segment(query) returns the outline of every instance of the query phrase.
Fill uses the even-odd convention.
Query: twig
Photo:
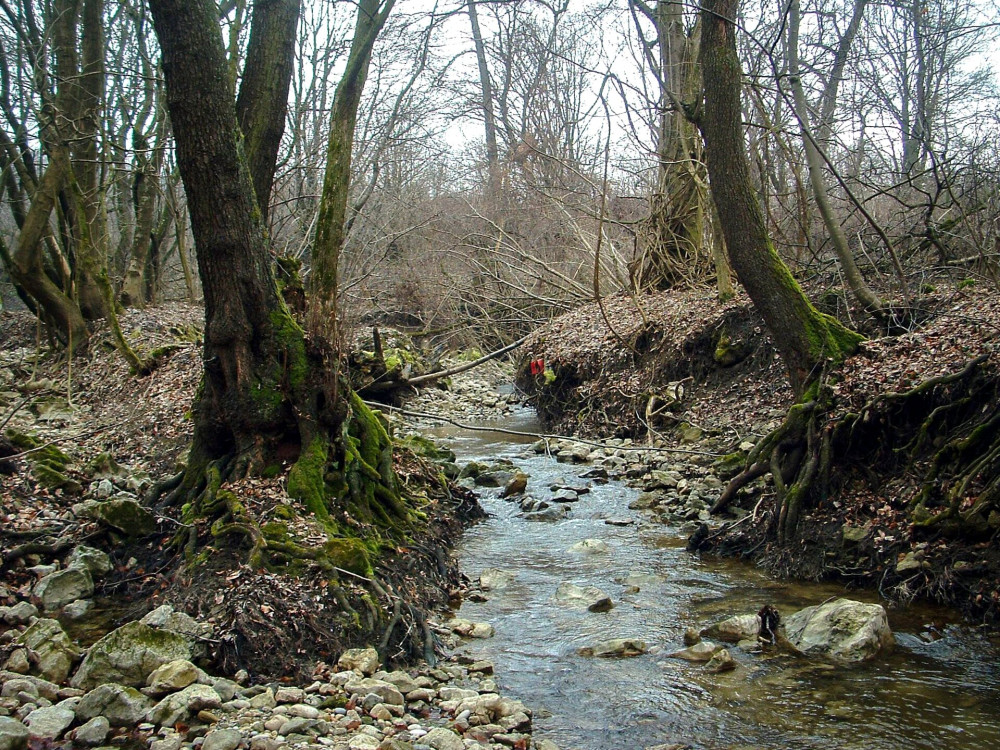
[[[0,430],[2,430],[6,425],[13,417],[24,405],[28,403],[30,399],[28,397],[24,397],[18,404],[16,404],[7,416],[3,420],[0,424]]]

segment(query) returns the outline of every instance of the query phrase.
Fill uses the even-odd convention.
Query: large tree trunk
[[[742,128],[741,90],[742,72],[737,52],[735,19],[739,0],[705,0],[702,7],[702,63],[705,95],[701,126],[706,143],[712,194],[717,206],[732,266],[765,321],[786,364],[793,389],[800,394],[817,378],[828,360],[839,360],[855,350],[862,338],[831,317],[820,313],[813,307],[777,253],[768,234],[763,214],[752,183]]]
[[[232,521],[225,525],[253,539],[253,563],[262,563],[266,545],[220,488],[225,479],[272,469],[291,457],[296,457],[287,479],[287,493],[306,507],[350,554],[378,549],[378,530],[358,542],[351,518],[379,519],[393,530],[410,519],[409,509],[402,503],[392,466],[391,441],[378,420],[361,401],[327,376],[329,342],[308,341],[280,298],[273,274],[266,234],[242,148],[232,85],[218,28],[217,7],[212,0],[151,0],[150,5],[162,51],[168,106],[176,139],[178,166],[185,185],[205,301],[205,379],[195,405],[195,432],[181,493],[192,500],[189,513],[197,519],[220,513]],[[199,531],[192,525],[187,541],[193,548]]]
[[[49,219],[69,170],[69,157],[62,148],[50,155],[50,163],[39,181],[20,232],[9,269],[14,282],[37,302],[44,317],[51,321],[64,337],[71,350],[85,344],[90,335],[79,306],[51,280],[45,270],[42,243],[47,232]]]
[[[176,141],[178,165],[186,190],[205,301],[205,382],[197,402],[195,441],[191,461],[200,465],[234,455],[249,456],[251,466],[264,460],[265,446],[287,428],[289,403],[280,394],[299,383],[285,381],[285,373],[301,372],[305,341],[282,304],[271,270],[268,248],[249,173],[241,148],[231,80],[226,74],[227,62],[219,34],[216,4],[210,0],[151,0],[150,5],[161,46],[169,112]]]
[[[82,23],[80,29],[81,60],[78,72],[69,80],[60,81],[60,86],[69,86],[71,128],[72,178],[70,187],[76,260],[76,291],[83,314],[91,320],[108,316],[110,283],[107,277],[106,254],[107,235],[102,193],[100,159],[97,140],[104,93],[104,57],[103,0],[83,0]],[[66,55],[70,58],[76,57],[74,52]]]

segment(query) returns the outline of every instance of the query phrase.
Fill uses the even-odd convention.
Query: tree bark
[[[739,0],[704,0],[702,7],[702,42],[701,57],[704,81],[704,108],[700,121],[706,144],[712,193],[717,206],[732,266],[763,318],[788,369],[791,384],[797,394],[802,395],[819,375],[828,360],[840,360],[855,350],[862,337],[813,307],[777,253],[768,234],[763,214],[752,183],[742,128],[741,90],[742,71],[737,52],[735,22]]]
[[[363,555],[379,549],[378,523],[394,531],[411,521],[410,508],[402,501],[392,462],[392,441],[377,418],[360,399],[329,376],[325,342],[308,341],[281,299],[273,274],[266,232],[256,201],[237,119],[234,92],[221,39],[214,0],[151,0],[150,6],[161,47],[168,106],[175,135],[178,167],[185,186],[205,302],[204,382],[195,404],[195,431],[185,476],[177,491],[190,500],[189,520],[217,515],[232,521],[225,526],[253,539],[252,564],[264,564],[262,536],[219,488],[227,479],[270,469],[296,455],[287,477],[287,494],[300,501],[338,541],[333,546]],[[351,522],[359,515],[370,529],[360,542]],[[196,547],[197,526],[192,523],[184,533],[190,546]]]
[[[50,163],[40,179],[32,199],[31,204],[20,231],[10,267],[10,271],[14,281],[30,295],[64,336],[71,350],[85,344],[90,335],[79,306],[54,283],[45,272],[41,244],[48,229],[49,218],[64,184],[70,167],[68,155],[61,149],[50,155]]]
[[[244,139],[244,147],[262,220],[266,227],[269,212],[269,204],[279,149],[285,125],[288,95],[294,59],[295,41],[301,8],[301,0],[254,0],[250,38],[237,105],[237,112]]]
[[[218,9],[213,0],[151,0],[150,7],[161,47],[168,106],[176,142],[178,166],[185,185],[205,303],[204,386],[197,400],[194,443],[189,471],[197,472],[210,462],[234,455],[248,456],[251,467],[265,459],[266,445],[287,422],[289,406],[281,395],[285,369],[300,356],[304,345],[282,304],[271,270],[264,230],[242,148],[234,101],[235,97],[218,28]]]
[[[313,248],[309,284],[310,298],[308,312],[310,336],[316,341],[324,341],[332,347],[338,346],[337,289],[340,256],[345,238],[345,224],[351,177],[351,164],[354,134],[360,102],[368,72],[375,41],[396,0],[361,0],[358,9],[354,36],[345,70],[337,87],[332,109],[326,167]],[[331,353],[330,359],[331,371],[335,363]]]
[[[76,290],[82,312],[89,319],[101,319],[108,315],[106,253],[107,232],[103,206],[100,161],[97,140],[104,93],[104,0],[83,0],[80,34],[80,66],[71,79],[59,81],[70,88],[69,109],[72,164],[70,191],[74,209],[72,213],[76,260]],[[76,55],[67,53],[71,60]]]

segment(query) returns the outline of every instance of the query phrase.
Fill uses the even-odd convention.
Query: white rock
[[[814,656],[828,656],[839,661],[856,662],[868,660],[893,647],[894,638],[888,624],[886,612],[881,605],[864,603],[846,599],[839,599],[816,606],[806,608],[788,617],[784,623],[786,637],[801,652]]]

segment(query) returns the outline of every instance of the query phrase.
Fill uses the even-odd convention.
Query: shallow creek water
[[[785,614],[839,595],[874,601],[874,596],[833,586],[774,581],[745,564],[690,555],[677,528],[643,525],[637,512],[626,508],[638,492],[617,482],[600,485],[576,478],[587,468],[565,464],[527,450],[527,440],[499,433],[442,428],[434,436],[451,446],[463,461],[508,458],[529,475],[528,492],[547,499],[550,484],[590,485],[591,492],[572,505],[568,518],[558,522],[530,522],[518,517],[518,504],[499,499],[499,490],[483,490],[481,501],[491,516],[467,531],[457,551],[462,569],[474,581],[484,568],[498,568],[517,575],[512,585],[489,593],[487,603],[463,603],[459,616],[492,623],[497,633],[492,639],[465,642],[461,651],[496,663],[498,683],[505,694],[523,701],[535,710],[535,735],[553,740],[563,750],[620,750],[683,742],[699,748],[836,748],[841,749],[1000,748],[1000,644],[957,624],[955,613],[923,606],[889,611],[898,644],[893,654],[872,664],[848,668],[799,659],[744,654],[731,647],[740,668],[721,675],[707,675],[701,666],[665,657],[681,647],[685,628],[701,628],[731,615],[755,612],[768,602]],[[557,606],[550,601],[558,585],[565,581],[602,588],[616,604],[608,613],[594,613]],[[608,638],[639,637],[652,647],[652,653],[628,659],[597,659],[578,656],[577,649]],[[573,554],[567,549],[587,538],[605,541],[611,549],[605,554]],[[521,412],[502,427],[528,431],[538,428],[529,412]],[[634,525],[623,527],[605,524],[605,518],[633,518]]]

